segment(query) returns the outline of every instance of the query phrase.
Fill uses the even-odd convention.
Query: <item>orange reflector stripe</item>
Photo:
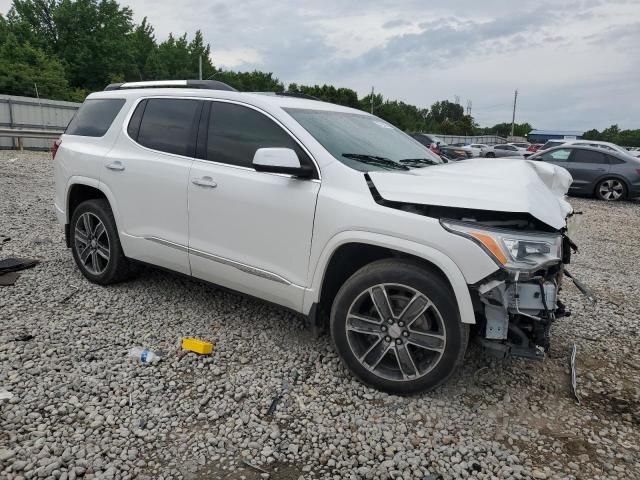
[[[470,232],[471,235],[482,243],[496,258],[501,264],[505,265],[508,260],[506,256],[492,237],[486,234],[478,232]]]

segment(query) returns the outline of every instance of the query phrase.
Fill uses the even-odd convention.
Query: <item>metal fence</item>
[[[490,145],[502,144],[507,143],[507,139],[496,135],[468,136],[453,135],[433,134],[448,144],[452,144],[463,143],[467,144],[474,143]]]
[[[0,95],[0,128],[4,131],[8,128],[25,130],[29,131],[35,136],[34,130],[42,131],[47,133],[56,132],[62,133],[80,105],[80,103],[69,102],[18,96]],[[0,149],[10,149],[23,147],[28,149],[41,150],[46,150],[50,149],[52,142],[49,138],[28,138],[24,135],[12,137],[7,132],[0,136]]]

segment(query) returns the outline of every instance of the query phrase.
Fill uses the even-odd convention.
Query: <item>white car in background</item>
[[[569,263],[572,243],[566,235],[573,208],[564,198],[573,179],[565,169],[545,162],[476,159],[443,164],[440,158],[388,122],[360,110],[303,98],[239,92],[219,81],[181,81],[114,83],[103,92],[90,94],[52,150],[56,183],[55,209],[78,269],[89,281],[103,286],[130,278],[134,261],[155,265],[272,302],[304,315],[314,330],[330,332],[334,347],[347,368],[364,383],[387,392],[407,394],[429,390],[446,381],[463,361],[470,333],[487,349],[503,357],[511,354],[540,359],[548,349],[551,324],[566,312],[558,297],[565,263]]]
[[[533,154],[533,152],[529,152],[525,149],[511,144],[501,144],[495,145],[490,150],[486,152],[484,156],[487,158],[501,158],[505,157],[526,158]]]
[[[483,144],[472,144],[468,144],[460,147],[472,153],[473,157],[484,157],[486,152],[491,150],[490,146]]]
[[[610,142],[593,140],[577,139],[554,139],[546,142],[539,150],[540,151],[563,145],[571,145],[593,147],[601,148],[605,150],[612,151],[629,155],[630,153],[628,150],[615,144]]]

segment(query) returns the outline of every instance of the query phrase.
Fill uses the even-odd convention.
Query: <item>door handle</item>
[[[209,188],[215,188],[217,187],[217,183],[213,181],[211,177],[207,176],[204,177],[192,179],[192,183],[195,185],[202,187]]]
[[[106,168],[114,171],[121,171],[125,170],[125,168],[123,164],[119,161],[116,161],[107,165],[106,164]]]

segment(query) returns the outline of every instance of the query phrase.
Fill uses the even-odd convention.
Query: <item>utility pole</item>
[[[370,101],[371,109],[371,114],[373,114],[374,110],[374,86],[372,86]]]
[[[471,115],[472,106],[472,102],[471,100],[467,100],[467,102],[466,115],[469,116]]]
[[[200,55],[199,58],[199,80],[202,80],[202,55]]]
[[[513,113],[512,117],[511,134],[512,138],[514,135],[515,119],[516,107],[518,94],[518,90],[516,88],[514,95]]]

